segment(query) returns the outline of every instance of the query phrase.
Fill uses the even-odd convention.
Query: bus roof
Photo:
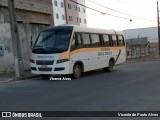
[[[92,33],[107,34],[120,34],[121,36],[122,32],[117,30],[111,29],[101,29],[97,28],[83,27],[75,25],[63,24],[65,25],[53,26],[55,27],[50,27],[44,30],[51,30],[55,28],[62,28],[67,27],[65,28],[69,27],[73,27],[74,32],[83,32]]]
[[[74,31],[77,32],[86,32],[93,33],[106,34],[122,34],[122,32],[117,30],[109,29],[104,29],[92,28],[86,27],[74,26]]]

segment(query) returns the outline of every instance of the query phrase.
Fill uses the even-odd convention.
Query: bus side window
[[[113,45],[113,46],[117,46],[117,36],[116,35],[112,35]]]
[[[100,46],[104,46],[104,44],[103,35],[101,34],[99,34]]]
[[[109,45],[112,46],[113,46],[113,42],[112,37],[111,35],[107,35],[109,36]]]
[[[91,39],[92,43],[92,46],[95,47],[99,47],[100,46],[100,42],[99,35],[95,34],[90,34]]]
[[[85,33],[82,33],[81,36],[82,36],[83,46],[86,47],[91,47],[91,43],[89,34]]]
[[[119,46],[124,46],[125,44],[124,43],[124,39],[122,35],[119,35],[118,38],[118,42]]]
[[[82,43],[81,36],[80,34],[74,34],[73,39],[71,45],[71,49],[72,51],[78,49],[82,47]]]
[[[107,35],[103,35],[104,45],[106,47],[110,46],[109,40],[109,36]]]

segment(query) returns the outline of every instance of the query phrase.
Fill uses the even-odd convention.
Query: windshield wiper
[[[63,51],[61,49],[57,48],[52,48],[50,47],[45,49],[55,49],[59,51]]]
[[[45,49],[41,48],[35,48],[32,50],[33,52],[38,51],[43,51]]]
[[[34,46],[34,49],[43,49],[43,46]]]
[[[42,48],[34,48],[33,51],[35,53],[40,53],[44,54],[53,53],[60,53],[64,51],[58,48],[52,48],[50,47],[46,48],[40,47]]]

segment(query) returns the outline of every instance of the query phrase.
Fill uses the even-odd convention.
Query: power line
[[[69,0],[72,2],[82,6],[89,9],[93,10],[102,14],[103,15],[107,13],[105,13],[100,11],[92,8],[79,3],[72,0]]]
[[[103,15],[108,15],[114,17],[121,18],[126,20],[130,20],[128,21],[132,22],[132,20],[128,18],[123,17],[114,15],[100,11],[93,8],[87,6],[79,3],[72,0],[69,0],[74,3],[75,3],[84,7],[92,10],[100,13]]]
[[[119,13],[130,16],[136,18],[145,20],[154,22],[158,22],[155,20],[153,20],[140,17],[128,14],[114,9],[107,7],[97,3],[93,2],[89,0],[86,0],[92,3],[105,8],[113,11]]]
[[[133,5],[130,4],[130,3],[125,2],[121,0],[115,0],[121,3],[124,4],[128,6],[128,5],[133,7]],[[134,5],[135,6],[135,5]],[[137,6],[136,7],[137,7]]]
[[[105,8],[119,13],[123,14],[128,15],[127,13],[121,12],[113,9],[99,4],[91,1],[90,0],[86,0],[88,1],[95,4]]]

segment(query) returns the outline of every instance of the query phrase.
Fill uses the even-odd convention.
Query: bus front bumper
[[[29,63],[31,64],[31,73],[34,74],[43,74],[54,75],[55,74],[56,75],[63,74],[61,75],[66,74],[70,74],[69,66],[69,62],[64,62],[66,63],[62,63],[54,65],[37,65],[33,63]]]

